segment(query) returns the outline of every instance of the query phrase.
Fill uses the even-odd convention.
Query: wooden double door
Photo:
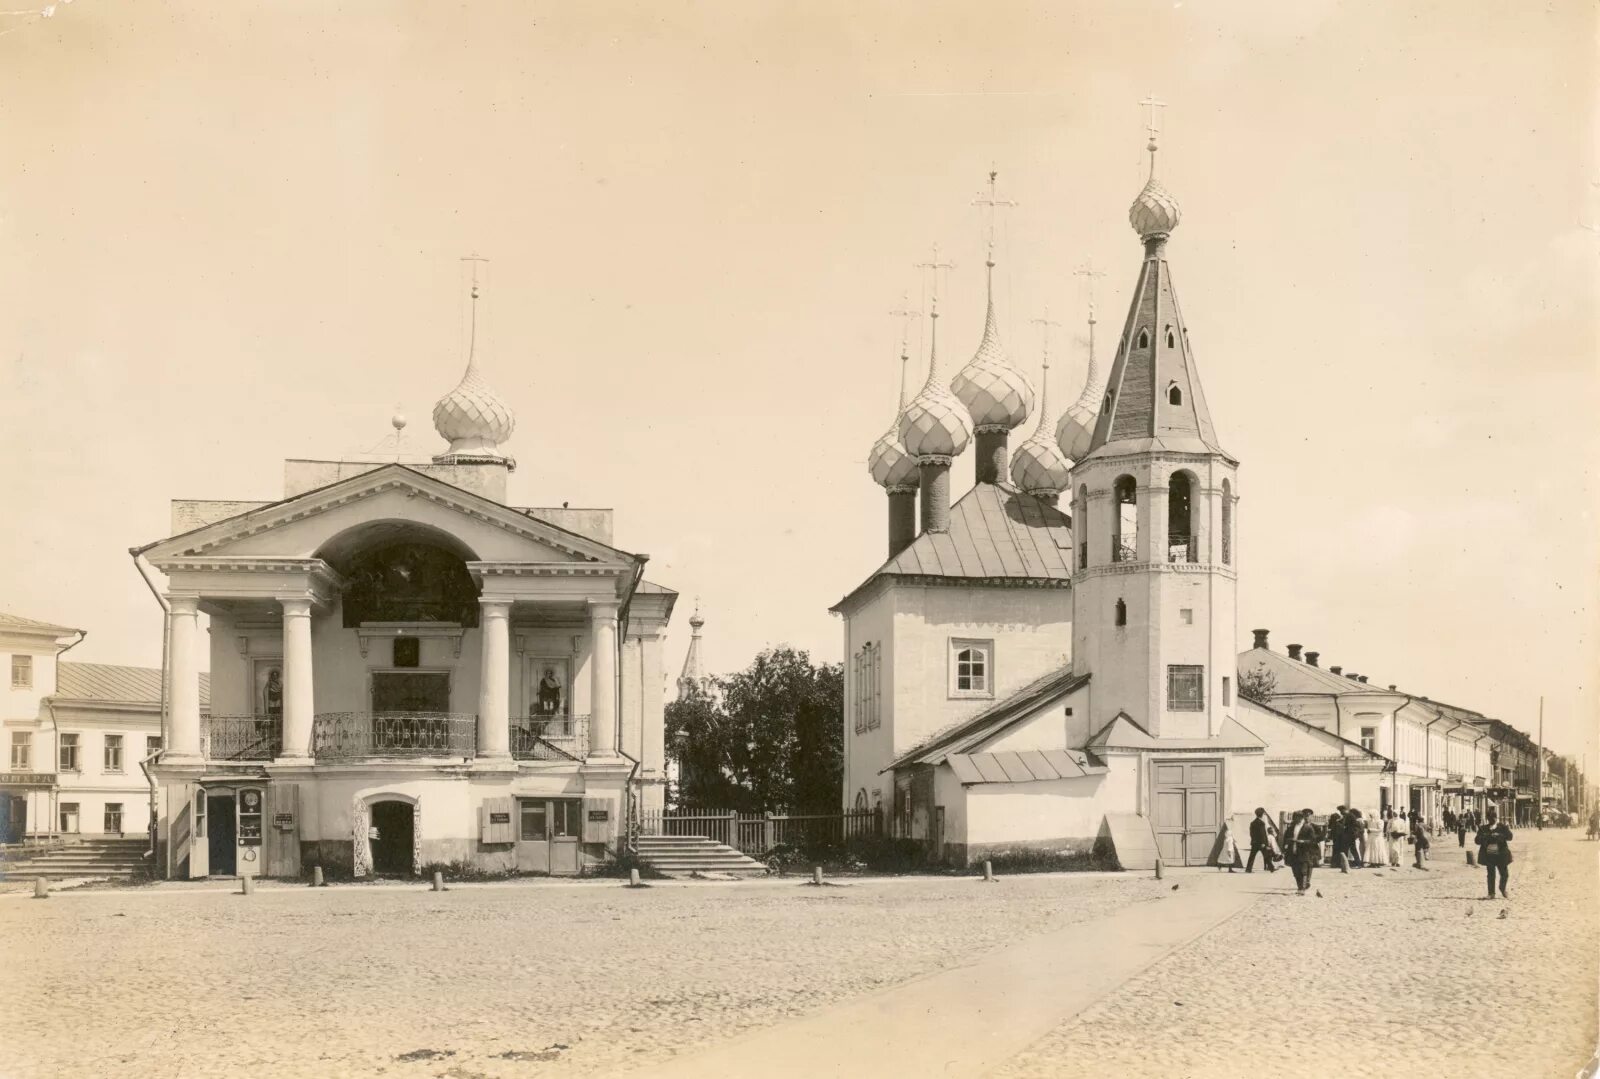
[[[1218,761],[1154,761],[1152,765],[1152,821],[1160,858],[1168,865],[1205,865],[1210,857],[1222,819],[1222,763]]]
[[[517,870],[524,872],[547,873],[554,875],[575,875],[579,872],[582,804],[581,799],[519,798],[516,850]]]

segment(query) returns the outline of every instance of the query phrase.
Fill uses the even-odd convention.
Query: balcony
[[[358,759],[373,757],[450,758],[470,758],[476,754],[476,716],[472,714],[443,712],[334,712],[315,715],[311,752],[319,761]]]
[[[282,747],[282,721],[279,715],[206,715],[201,716],[202,754],[206,759],[240,761],[270,760],[280,756]]]
[[[514,720],[510,732],[511,753],[514,759],[558,762],[582,760],[588,753],[589,731],[589,715],[574,716],[533,716]]]

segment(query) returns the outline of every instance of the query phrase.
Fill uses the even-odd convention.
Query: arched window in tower
[[[1088,568],[1088,543],[1086,538],[1088,521],[1088,512],[1087,508],[1088,494],[1086,485],[1080,485],[1075,506],[1074,529],[1079,538],[1078,543],[1078,568],[1082,570]]]
[[[1170,405],[1181,405],[1183,401],[1182,391],[1176,381],[1169,382],[1167,393],[1167,400]]]
[[[1131,562],[1137,560],[1138,529],[1137,486],[1133,477],[1125,475],[1116,480],[1113,487],[1113,511],[1112,562]]]
[[[1222,502],[1221,509],[1221,560],[1224,565],[1231,565],[1232,502],[1230,482],[1225,479],[1222,484],[1221,495]]]
[[[1115,608],[1115,625],[1119,627],[1125,627],[1127,624],[1127,609],[1125,601],[1120,598],[1116,601]]]
[[[1137,343],[1138,348],[1143,349],[1149,347],[1149,334],[1147,329],[1141,329],[1139,335]]]
[[[1108,391],[1103,399],[1102,413],[1108,413],[1112,406],[1112,394]]]
[[[1165,329],[1167,348],[1176,348],[1176,337],[1170,324],[1168,324]]]
[[[1168,561],[1172,563],[1187,563],[1196,561],[1196,548],[1193,516],[1194,504],[1192,475],[1185,471],[1174,472],[1169,481],[1168,496]]]

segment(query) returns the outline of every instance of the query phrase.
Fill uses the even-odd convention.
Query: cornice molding
[[[496,577],[620,577],[632,571],[632,564],[608,564],[591,562],[573,563],[561,562],[551,563],[495,561],[469,561],[465,564],[471,576],[481,584],[488,584],[488,579]]]
[[[1179,574],[1215,574],[1230,580],[1237,580],[1237,572],[1233,567],[1216,563],[1120,562],[1086,568],[1076,571],[1071,579],[1075,582],[1101,576],[1122,575],[1143,572],[1159,572]]]

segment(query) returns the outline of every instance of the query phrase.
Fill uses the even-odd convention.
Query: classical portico
[[[660,807],[664,783],[662,636],[677,594],[642,580],[646,557],[612,545],[610,510],[518,508],[505,502],[505,480],[515,463],[498,450],[515,423],[471,363],[461,383],[435,408],[435,424],[451,447],[429,463],[287,462],[285,499],[273,502],[175,503],[173,534],[136,552],[167,577],[168,665],[167,750],[156,765],[169,874],[199,876],[220,872],[295,874],[311,864],[361,873],[413,870],[430,861],[571,873],[615,847],[639,812]],[[203,710],[194,687],[205,668],[211,673],[210,705]]]

